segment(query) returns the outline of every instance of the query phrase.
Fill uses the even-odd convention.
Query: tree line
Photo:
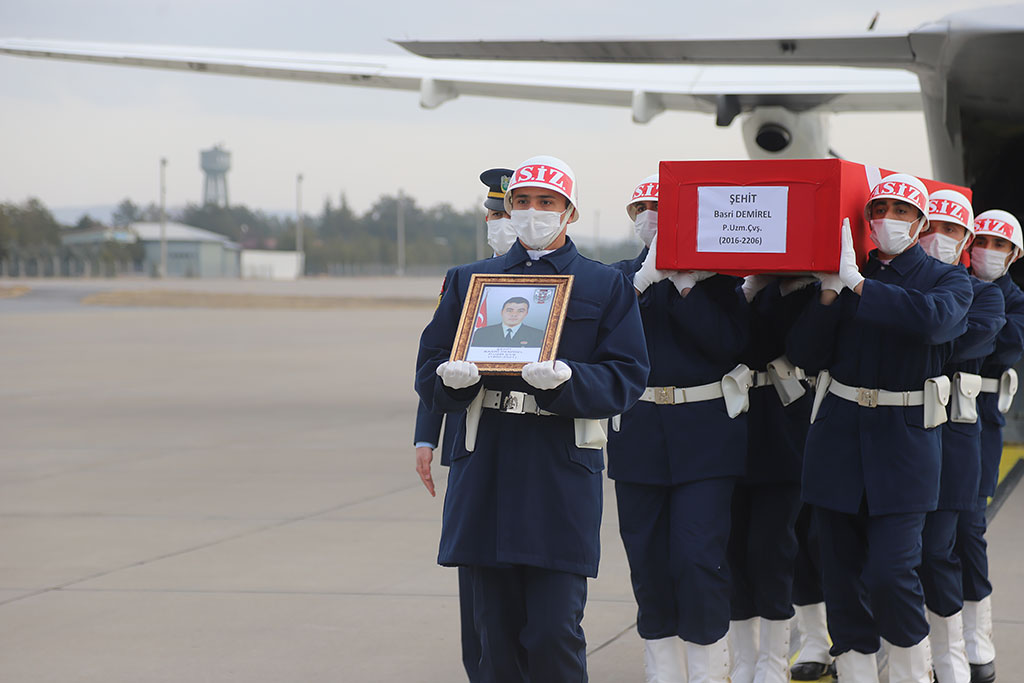
[[[337,202],[327,200],[318,214],[302,215],[303,239],[307,274],[338,274],[357,266],[397,263],[397,227],[400,207],[405,228],[406,264],[411,268],[430,266],[442,267],[475,260],[482,228],[482,209],[457,210],[447,203],[425,208],[408,196],[382,195],[364,214],[355,213],[342,194]],[[293,250],[296,246],[296,217],[278,215],[240,205],[226,206],[189,204],[182,209],[170,211],[166,219],[201,228],[227,237],[244,248]],[[100,227],[102,223],[84,214],[74,226],[61,225],[40,200],[32,198],[22,203],[0,203],[0,261],[16,256],[31,256],[60,252],[63,234]],[[160,209],[154,204],[142,206],[126,198],[117,207],[109,220],[113,227],[122,227],[137,222],[160,221]],[[638,251],[636,243],[624,241],[615,245],[603,244],[598,256],[610,260],[635,256]],[[112,259],[141,258],[141,251],[111,244],[108,251]]]

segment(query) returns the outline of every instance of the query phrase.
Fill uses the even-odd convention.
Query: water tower
[[[201,151],[201,167],[205,174],[203,192],[203,205],[211,204],[228,207],[228,192],[226,175],[230,168],[230,153],[219,144],[210,149]]]

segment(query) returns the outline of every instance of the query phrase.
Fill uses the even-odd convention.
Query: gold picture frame
[[[542,275],[472,274],[450,359],[475,362],[481,374],[500,375],[519,375],[524,364],[555,359],[566,315],[567,306],[573,282],[574,275]]]

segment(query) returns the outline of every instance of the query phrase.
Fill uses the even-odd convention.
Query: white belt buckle
[[[874,408],[878,406],[878,389],[857,388],[857,404],[863,407]]]
[[[525,414],[525,401],[526,393],[517,391],[508,391],[502,398],[500,410],[506,413]]]
[[[654,387],[654,403],[660,405],[675,405],[675,389],[674,385],[669,387]]]

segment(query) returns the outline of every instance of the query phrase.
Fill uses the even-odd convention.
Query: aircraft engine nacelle
[[[752,112],[743,116],[742,133],[748,154],[751,159],[779,159],[824,158],[830,156],[828,137],[828,120],[825,114],[818,112],[797,113],[782,107],[772,106],[759,107]]]

